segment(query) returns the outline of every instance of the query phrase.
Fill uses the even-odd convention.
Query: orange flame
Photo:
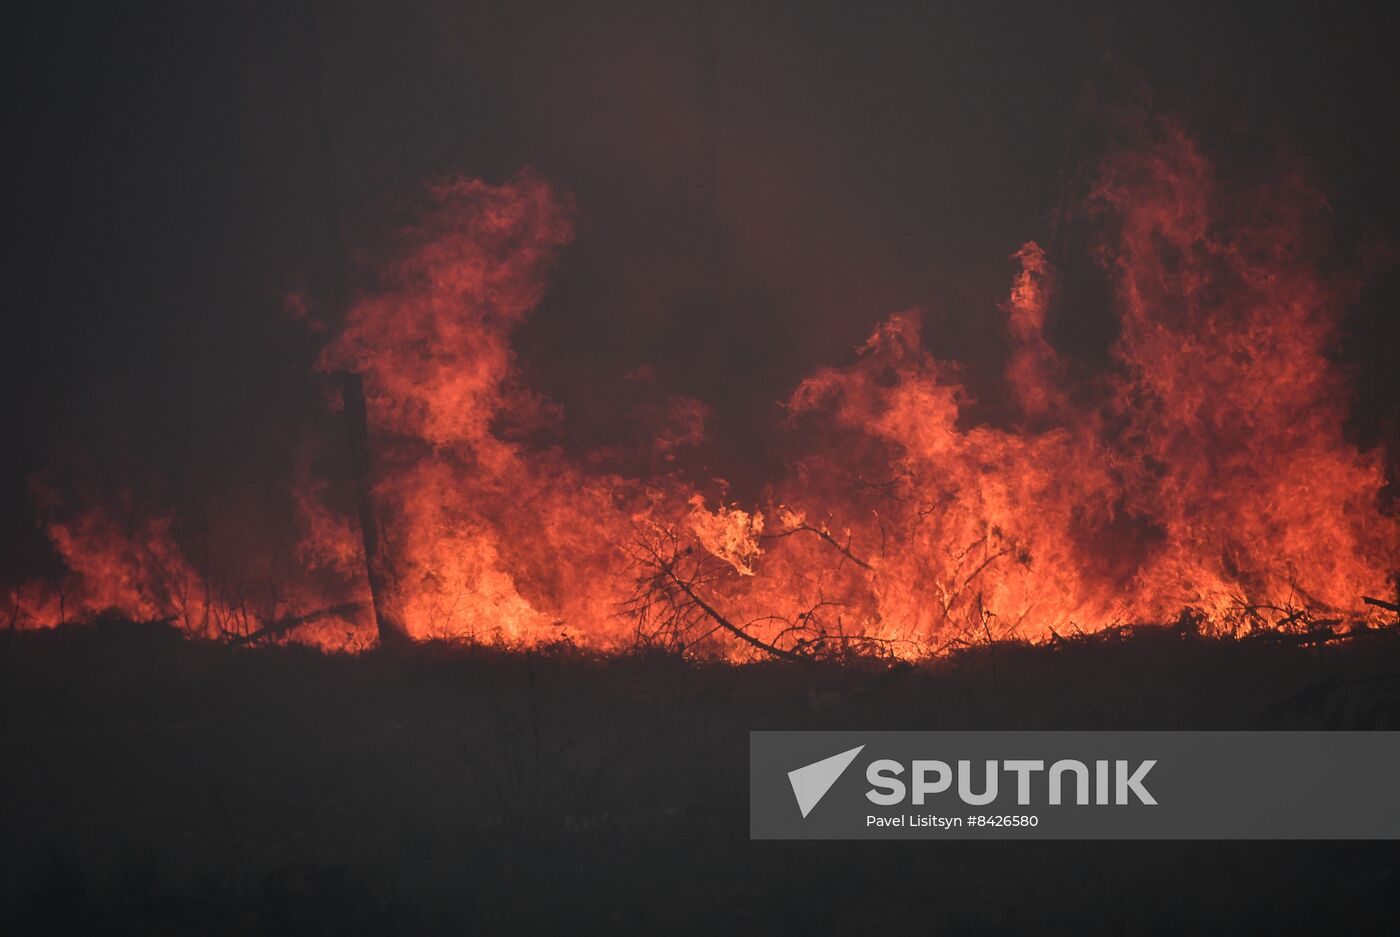
[[[728,656],[857,646],[917,657],[951,644],[1172,619],[1188,608],[1215,631],[1234,634],[1326,616],[1349,623],[1365,619],[1360,596],[1385,592],[1400,561],[1400,524],[1381,507],[1385,464],[1344,439],[1348,389],[1328,357],[1348,288],[1319,269],[1325,204],[1296,174],[1253,189],[1226,187],[1191,139],[1164,121],[1139,146],[1108,158],[1083,211],[1104,229],[1095,255],[1113,282],[1120,328],[1107,372],[1076,388],[1045,327],[1061,310],[1051,252],[1029,241],[1014,254],[1021,267],[1003,309],[1012,346],[1004,378],[1020,414],[1007,425],[969,424],[970,395],[952,368],[927,350],[918,311],[900,312],[879,325],[848,366],[823,369],[802,381],[785,404],[790,424],[802,426],[803,451],[761,504],[708,506],[700,490],[677,473],[625,477],[530,439],[558,410],[520,383],[510,333],[542,299],[551,262],[571,239],[570,203],[540,178],[526,172],[499,187],[457,176],[427,186],[431,204],[380,276],[381,290],[358,301],[321,357],[320,369],[358,371],[364,381],[394,608],[413,636],[536,642],[564,637],[606,650],[655,640]],[[136,617],[163,617],[174,606],[168,583],[190,575],[164,521],[149,519],[124,536],[105,528],[102,511],[47,528],[76,585],[69,618],[111,609]],[[356,523],[324,501],[324,482],[308,476],[298,489],[302,566],[323,579],[297,592],[305,606],[368,602]],[[677,397],[657,450],[669,466],[677,449],[702,441],[705,406]],[[292,634],[320,644],[367,625],[366,613],[337,612],[295,624]],[[55,624],[53,608],[33,608],[31,622]]]

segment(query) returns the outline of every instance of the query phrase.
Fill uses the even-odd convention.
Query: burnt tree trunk
[[[361,375],[344,370],[341,375],[345,414],[348,430],[352,471],[368,579],[380,645],[386,647],[406,643],[408,636],[406,629],[394,610],[391,601],[390,560],[385,547],[374,506],[373,485],[374,475],[369,451],[366,406]]]
[[[370,453],[366,403],[362,378],[358,373],[346,370],[340,373],[344,410],[348,433],[352,480],[354,487],[365,558],[366,572],[381,647],[401,646],[409,640],[407,630],[393,609],[391,566],[375,509],[373,464]],[[313,125],[320,166],[321,192],[327,243],[326,247],[327,287],[334,316],[344,316],[348,306],[348,256],[342,227],[336,169],[330,137],[323,84],[320,39],[314,0],[307,0],[306,9],[309,74],[312,96]]]

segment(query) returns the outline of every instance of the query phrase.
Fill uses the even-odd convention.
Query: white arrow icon
[[[865,746],[863,745],[788,772],[788,776],[803,818],[807,816],[839,778]]]

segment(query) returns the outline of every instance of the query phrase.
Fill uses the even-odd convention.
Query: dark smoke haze
[[[36,526],[28,479],[44,470],[70,488],[125,486],[174,508],[191,526],[273,550],[300,447],[311,429],[336,439],[312,365],[325,338],[306,322],[332,317],[325,197],[327,169],[355,256],[372,255],[423,178],[456,170],[496,182],[529,165],[575,197],[577,238],[561,257],[548,298],[515,337],[526,380],[564,407],[558,439],[575,448],[630,447],[655,417],[646,403],[685,394],[709,406],[708,440],[686,468],[698,479],[725,477],[739,493],[758,490],[783,460],[776,402],[819,365],[848,361],[853,347],[893,310],[926,307],[925,341],[938,357],[962,361],[988,419],[996,420],[1004,324],[998,314],[1020,245],[1031,237],[1062,253],[1066,310],[1049,330],[1066,354],[1091,368],[1112,340],[1103,282],[1074,249],[1081,232],[1055,210],[1076,196],[1125,107],[1179,113],[1230,172],[1255,173],[1284,151],[1298,158],[1331,199],[1341,263],[1366,264],[1392,250],[1400,231],[1394,7],[1268,6],[1267,13],[1162,4],[1120,14],[1061,5],[729,3],[351,3],[219,4],[36,5],[12,16],[6,33],[12,170],[5,175],[11,234],[0,434],[0,566],[7,580],[42,573],[50,553]],[[1353,434],[1364,444],[1394,444],[1400,381],[1395,368],[1397,277],[1382,272],[1352,309],[1340,355],[1353,368],[1358,396]],[[315,84],[320,74],[330,161],[318,146]],[[302,320],[288,313],[289,294],[308,300]]]

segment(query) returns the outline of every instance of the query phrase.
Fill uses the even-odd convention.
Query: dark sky
[[[338,200],[352,244],[372,243],[394,198],[430,175],[458,169],[496,181],[529,164],[576,195],[578,240],[562,259],[550,296],[517,338],[528,378],[566,406],[570,439],[583,446],[624,440],[637,387],[622,376],[644,363],[656,368],[663,392],[695,395],[715,407],[714,442],[699,469],[757,486],[781,457],[768,445],[776,401],[816,365],[844,361],[874,323],[901,307],[929,306],[934,350],[993,375],[1001,342],[996,308],[1014,271],[1007,257],[1027,238],[1052,242],[1051,216],[1106,145],[1105,111],[1146,88],[1155,106],[1179,114],[1231,171],[1246,172],[1283,146],[1300,155],[1329,194],[1344,251],[1400,237],[1394,6],[1254,4],[1055,4],[350,2],[320,4],[315,18],[293,3],[36,4],[12,15],[6,31],[8,263],[0,445],[0,561],[12,575],[39,562],[25,479],[38,469],[141,488],[187,514],[214,501],[275,502],[290,473],[292,450],[321,416],[319,389],[307,376],[319,341],[283,316],[280,296],[297,287],[325,296],[324,164],[316,144],[313,74],[320,68]],[[1349,317],[1343,356],[1358,378],[1358,437],[1381,440],[1395,414],[1396,276],[1383,274]],[[1088,357],[1112,339],[1101,297],[1086,274],[1078,323],[1061,323],[1060,339]]]

